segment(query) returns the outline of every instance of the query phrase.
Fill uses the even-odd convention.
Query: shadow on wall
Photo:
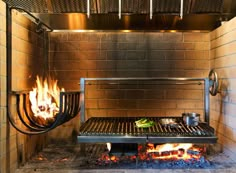
[[[218,90],[220,96],[219,99],[220,97],[219,106],[219,116],[217,122],[216,127],[215,131],[216,129],[217,136],[219,135],[221,134],[219,134],[221,130],[220,131],[220,126],[222,126],[223,125],[225,120],[225,116],[223,111],[226,103],[224,102],[226,98],[229,94],[228,93],[228,85],[229,85],[227,80],[223,80],[225,81],[220,81],[219,90],[219,92]],[[223,150],[223,145],[220,145],[221,148],[220,149],[221,153]],[[224,133],[225,129],[223,126],[223,131]]]

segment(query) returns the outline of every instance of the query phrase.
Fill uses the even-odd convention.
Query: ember
[[[178,168],[187,167],[196,168],[208,166],[210,165],[210,162],[205,159],[203,155],[203,148],[193,146],[193,144],[166,144],[156,145],[152,144],[142,145],[138,145],[137,150],[138,148],[137,154],[130,156],[130,152],[129,154],[123,153],[122,155],[116,156],[112,155],[115,153],[111,153],[112,147],[113,144],[108,144],[108,151],[107,151],[101,155],[103,156],[98,159],[96,164],[102,166],[120,166],[124,167],[126,165],[133,165],[134,168],[165,168],[163,167],[170,168]],[[124,144],[119,146],[125,146]]]
[[[153,144],[149,144],[147,150],[148,153],[151,153],[152,157],[152,159],[174,159],[172,158],[179,159],[185,159],[183,160],[191,159],[193,156],[193,154],[196,159],[198,159],[197,155],[198,156],[201,157],[199,148],[194,148],[192,144],[169,144],[157,145],[155,148]],[[197,151],[195,152],[199,154],[197,154],[195,155],[193,151]],[[154,153],[156,154],[153,154]]]

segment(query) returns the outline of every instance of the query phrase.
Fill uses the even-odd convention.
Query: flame
[[[111,149],[111,143],[106,143],[108,151],[112,150]]]
[[[31,109],[34,114],[35,117],[41,116],[42,117],[45,119],[49,118],[53,118],[59,111],[59,104],[60,106],[59,99],[60,91],[64,91],[63,87],[61,90],[57,85],[57,80],[54,80],[50,78],[44,80],[38,76],[37,75],[36,83],[36,87],[29,93],[29,97],[31,104]]]
[[[194,161],[199,161],[205,151],[203,147],[197,146],[193,145],[195,144],[188,143],[168,144],[170,143],[164,144],[160,144],[156,145],[151,143],[143,144],[139,144],[138,147],[137,155],[126,155],[123,153],[124,155],[118,156],[110,154],[111,149],[112,145],[111,143],[106,143],[106,145],[107,149],[105,153],[102,153],[102,156],[97,160],[97,164],[100,165],[106,165],[114,163],[118,163],[124,161],[124,160],[129,161],[136,162],[137,164],[137,160],[146,161],[160,160],[165,161],[170,161],[183,160],[187,163],[194,163]]]
[[[189,154],[188,151],[191,149],[192,152],[200,153],[199,149],[193,147],[193,144],[187,143],[181,143],[177,144],[169,144],[157,145],[155,148],[153,144],[148,144],[148,148],[147,151],[148,153],[152,153],[152,158],[155,159],[173,159],[171,158],[182,159],[187,160],[194,157],[196,159],[200,157],[200,156],[196,154],[196,155]]]

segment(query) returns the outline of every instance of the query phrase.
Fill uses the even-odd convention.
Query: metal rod
[[[183,1],[185,0],[180,0],[180,19],[183,19]]]
[[[152,19],[153,15],[153,0],[150,0],[150,21]]]
[[[118,8],[118,14],[120,20],[121,18],[121,7],[122,3],[121,5],[121,0],[118,0],[118,4],[119,2],[118,6],[119,10]]]
[[[81,78],[80,81],[80,93],[81,91],[80,96],[80,104],[81,108],[80,113],[81,111],[80,119],[81,123],[84,123],[85,121],[85,78]]]
[[[28,106],[27,101],[27,95],[29,98],[29,94],[24,93],[22,94],[23,96],[23,107],[24,113],[26,116],[29,122],[36,127],[40,128],[41,128],[41,129],[46,127],[41,125],[40,125],[35,122],[31,117],[27,109],[27,104]]]
[[[203,84],[199,81],[202,81],[204,82],[204,108],[205,116],[205,120],[209,125],[209,79],[207,78],[177,78],[163,77],[147,78],[144,77],[140,78],[81,78],[80,81],[80,88],[81,94],[80,101],[81,111],[80,118],[81,122],[84,123],[86,119],[85,110],[85,95],[86,85],[86,81],[139,81],[137,80],[144,81],[198,81],[200,82],[195,83],[199,85]],[[113,82],[112,84],[117,84]]]
[[[205,84],[204,87],[204,109],[205,121],[209,126],[210,116],[210,104],[209,91],[210,83],[209,78],[206,78],[204,84]]]
[[[87,0],[87,16],[89,19],[90,15],[90,0]]]
[[[189,83],[191,82],[183,83],[179,83],[180,82],[176,83],[142,83],[142,85],[202,85],[202,82],[193,82]],[[100,83],[93,83],[89,82],[85,84],[92,85],[99,85],[103,84],[116,85],[138,85],[135,83],[126,83],[116,82]]]
[[[6,78],[7,82],[7,89],[6,87],[7,93],[7,99],[6,97],[7,103],[7,110],[11,110],[10,109],[9,105],[11,104],[10,95],[11,97],[12,87],[12,17],[11,10],[7,4],[6,7],[6,42],[7,46],[6,51],[7,58],[6,62],[7,66],[7,74]]]
[[[131,78],[127,77],[129,78],[83,78],[85,82],[86,81],[134,81],[138,80],[143,81],[205,81],[205,78],[190,78],[178,77],[180,78],[175,77],[171,78],[173,77],[150,77],[152,78],[146,77],[139,77],[141,78],[137,77]]]
[[[26,13],[35,20],[36,24],[38,24],[39,26],[39,24],[44,26],[45,27],[51,32],[54,30],[49,26],[43,22],[41,21],[40,20],[40,19],[36,17],[26,10],[24,8],[16,6],[11,6],[13,7],[9,7],[10,11],[13,9],[24,11]]]
[[[20,101],[21,100],[20,97],[22,96],[18,95],[17,95],[16,99],[17,113],[18,116],[23,125],[31,130],[37,131],[41,131],[42,129],[34,127],[29,124],[25,121],[23,116],[21,112],[20,105],[21,104]]]

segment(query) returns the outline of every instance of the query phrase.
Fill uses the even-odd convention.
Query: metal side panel
[[[147,141],[150,143],[198,143],[202,144],[211,143],[215,143],[217,142],[217,138],[216,136],[204,137],[183,137],[185,136],[177,137],[179,136],[173,137],[155,137],[152,136],[148,137]]]
[[[147,137],[145,136],[111,136],[107,135],[109,136],[78,136],[77,138],[78,143],[146,143]]]
[[[205,143],[215,143],[217,142],[217,138],[216,136],[206,137],[172,137],[164,136],[166,137],[160,136],[162,137],[152,136],[142,136],[144,137],[137,136],[139,137],[133,136],[78,136],[77,139],[78,143]]]

